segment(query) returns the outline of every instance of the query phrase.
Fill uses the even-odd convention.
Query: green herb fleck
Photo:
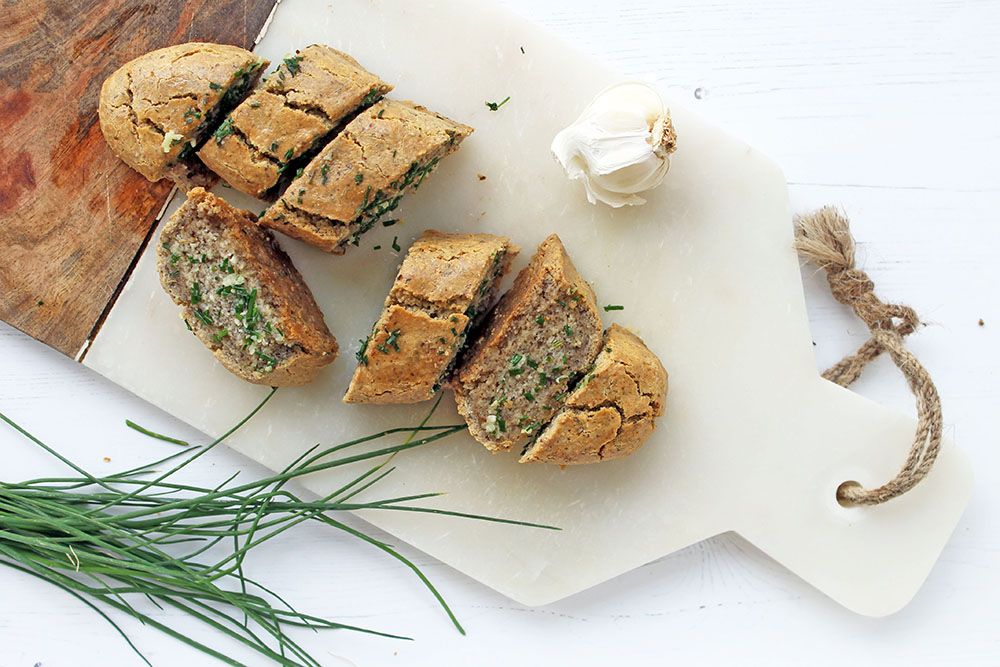
[[[199,282],[194,282],[190,289],[190,300],[191,304],[197,304],[201,302],[202,298],[201,286]]]
[[[194,315],[204,324],[209,325],[213,325],[213,320],[211,316],[206,312],[200,309],[196,309]]]
[[[604,312],[616,311],[620,311],[624,310],[624,305],[619,305],[610,304],[604,306]]]
[[[221,329],[212,336],[214,342],[219,343],[225,338],[230,335],[227,329]]]
[[[287,57],[283,59],[284,65],[292,76],[298,74],[301,68],[300,63],[304,57],[300,55],[297,55],[293,57]]]
[[[369,361],[368,357],[366,353],[368,345],[370,340],[370,336],[363,340],[358,339],[361,344],[359,350],[355,354],[357,361],[361,364],[367,366]]]
[[[209,85],[210,89],[217,91],[222,89],[222,85],[219,84],[215,82],[210,82]]]
[[[399,352],[400,350],[398,343],[398,339],[401,332],[397,329],[390,332],[390,334],[386,340],[386,344],[392,347],[395,351]]]
[[[508,96],[500,102],[490,102],[488,101],[484,103],[490,111],[497,111],[508,102],[512,98]]]
[[[367,107],[373,104],[381,98],[382,94],[378,87],[373,86],[362,100],[361,105],[363,107]]]
[[[568,336],[573,336],[574,332],[571,326],[567,324],[563,327],[564,333]]]
[[[543,315],[540,315],[536,316],[535,320],[538,325],[542,325],[545,323],[545,319]]]
[[[234,133],[233,125],[233,121],[232,117],[227,117],[219,126],[213,134],[213,137],[218,145],[222,145],[225,138]]]
[[[254,355],[263,360],[269,369],[273,369],[277,364],[277,359],[260,351],[256,351]]]
[[[529,391],[525,391],[523,394],[524,398],[530,402],[532,402],[536,399],[533,393]]]
[[[354,179],[355,183],[359,185],[363,182],[364,178],[364,174],[360,172],[359,172],[355,175]]]
[[[398,243],[398,237],[394,236],[393,241],[391,245],[392,249],[396,252],[400,252],[401,248]]]

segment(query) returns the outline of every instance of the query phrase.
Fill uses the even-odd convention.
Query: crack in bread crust
[[[655,419],[663,413],[663,403],[667,390],[667,373],[660,362],[638,337],[616,324],[605,332],[601,350],[591,370],[567,398],[565,406],[544,429],[536,440],[525,448],[520,459],[521,463],[540,462],[564,465],[592,463],[624,457],[641,447],[655,429]],[[609,411],[616,415],[611,420]]]

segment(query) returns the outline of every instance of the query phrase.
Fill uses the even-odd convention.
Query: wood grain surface
[[[153,222],[172,186],[167,180],[151,184],[110,153],[98,125],[97,100],[102,81],[121,64],[145,52],[171,44],[192,41],[220,41],[250,48],[272,9],[275,0],[240,0],[173,2],[141,2],[137,0],[82,0],[64,1],[25,0],[4,3],[0,42],[0,213],[0,318],[68,356],[76,356],[100,321],[138,253],[143,249]]]

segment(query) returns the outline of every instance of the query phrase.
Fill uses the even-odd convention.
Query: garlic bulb
[[[658,92],[646,84],[638,82],[622,82],[600,92],[575,122],[557,134],[551,145],[551,150],[571,180],[583,180],[589,202],[595,204],[598,200],[615,208],[646,203],[639,193],[652,189],[661,183],[669,168],[669,156],[676,149],[676,136],[670,117]]]

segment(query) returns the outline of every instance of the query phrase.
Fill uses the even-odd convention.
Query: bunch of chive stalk
[[[90,474],[1,413],[0,419],[73,470],[74,475],[0,484],[0,564],[51,583],[80,600],[109,622],[144,662],[151,664],[106,610],[115,609],[229,665],[242,664],[218,649],[171,628],[133,604],[147,600],[160,609],[175,608],[249,648],[275,665],[314,666],[321,664],[285,632],[291,628],[354,630],[399,639],[407,637],[334,622],[296,611],[265,586],[243,574],[244,561],[254,548],[305,521],[320,522],[368,543],[395,558],[412,571],[437,600],[459,632],[465,632],[444,599],[418,567],[392,547],[334,518],[335,513],[365,509],[433,513],[542,528],[550,526],[417,506],[410,504],[439,494],[429,493],[361,503],[356,497],[395,470],[387,465],[396,453],[435,442],[462,429],[465,425],[427,426],[431,413],[416,427],[397,428],[328,447],[310,449],[277,475],[236,486],[232,477],[214,489],[176,482],[174,474],[226,439],[265,406],[275,389],[248,416],[211,444],[200,447],[149,431],[128,421],[128,425],[152,437],[184,446],[175,454],[140,467],[100,477]],[[287,488],[290,482],[316,472],[369,460],[374,464],[335,491],[314,500],[303,499]],[[358,446],[397,438],[403,441],[372,449]]]

